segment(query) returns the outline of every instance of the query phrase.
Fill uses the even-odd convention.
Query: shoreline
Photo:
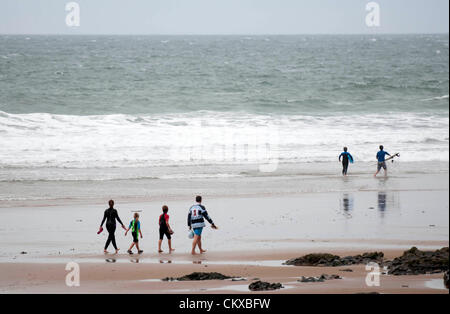
[[[87,186],[97,197],[91,200],[81,193],[74,199],[9,202],[0,202],[0,293],[184,293],[188,294],[249,293],[248,287],[254,277],[272,283],[280,283],[286,288],[267,293],[415,293],[448,294],[448,290],[443,288],[442,274],[403,276],[381,275],[381,287],[367,287],[365,265],[354,265],[347,267],[310,267],[281,265],[287,260],[311,253],[332,253],[342,256],[361,254],[365,252],[382,251],[390,260],[414,246],[422,250],[434,250],[449,246],[449,223],[448,163],[440,163],[431,174],[407,171],[404,164],[392,170],[388,178],[376,178],[359,174],[344,178],[337,175],[251,176],[234,178],[170,180],[136,181],[128,187],[122,182],[106,197],[99,196],[104,190],[97,185]],[[118,255],[101,253],[107,237],[106,232],[96,235],[107,201],[114,198],[121,219],[126,226],[134,211],[140,210],[143,238],[140,244],[145,254],[129,256],[125,252],[131,241],[119,227],[116,232],[117,243],[122,253]],[[205,228],[203,241],[208,253],[194,257],[190,255],[191,240],[187,238],[186,216],[194,195],[200,193],[204,198],[204,204],[220,230]],[[157,222],[163,203],[169,206],[170,223],[174,229],[173,244],[176,251],[172,254],[157,254],[158,227]],[[229,276],[245,277],[248,281],[161,282],[161,278],[187,275],[195,271],[219,272]],[[67,262],[78,262],[81,268],[81,287],[67,287],[65,283]],[[315,283],[296,282],[302,276],[320,276],[321,274],[338,275],[344,278]],[[29,187],[45,194],[40,182]],[[146,195],[123,195],[134,189]],[[163,250],[167,249],[167,242],[163,241]],[[340,271],[349,267],[353,272]],[[72,187],[70,182],[62,188]],[[9,222],[20,221],[19,225]],[[73,193],[80,192],[75,187]]]
[[[407,162],[399,161],[389,166],[389,175],[386,179],[382,174],[374,179],[375,163],[365,162],[356,163],[350,167],[348,177],[341,176],[341,164],[337,162],[303,163],[280,163],[276,171],[269,173],[258,172],[258,165],[199,165],[195,166],[107,169],[95,169],[98,176],[102,173],[113,171],[115,176],[101,180],[34,180],[24,179],[9,181],[0,181],[0,208],[68,205],[77,204],[81,205],[100,204],[111,198],[121,202],[133,203],[157,200],[166,201],[188,200],[200,192],[209,198],[226,199],[237,197],[252,197],[291,196],[315,193],[319,194],[328,193],[374,191],[388,190],[393,191],[448,191],[449,163],[442,161],[426,162],[427,168],[423,168],[423,162]],[[54,169],[48,168],[48,172],[52,172],[79,171],[87,175],[94,169]],[[144,174],[143,178],[116,179],[127,176],[127,172]],[[7,178],[12,169],[0,169],[0,176]],[[210,177],[215,173],[219,173],[219,177]],[[181,175],[186,177],[176,177]]]
[[[143,254],[136,254],[130,255],[122,249],[117,255],[110,246],[109,253],[103,253],[100,246],[98,253],[82,252],[52,253],[22,251],[25,253],[16,252],[14,256],[0,256],[0,264],[15,263],[58,263],[72,261],[78,261],[92,263],[103,262],[107,259],[113,259],[120,263],[138,259],[142,262],[150,264],[157,263],[161,260],[176,263],[196,262],[196,261],[233,263],[259,261],[284,261],[299,255],[322,252],[339,255],[356,255],[365,252],[382,251],[388,259],[396,257],[400,253],[413,247],[423,250],[434,250],[449,246],[449,241],[428,241],[372,239],[323,239],[313,240],[291,239],[281,239],[296,245],[296,247],[273,249],[220,250],[209,249],[205,254],[190,255],[190,248],[178,249],[170,254],[164,249],[165,243],[163,245],[163,253],[158,253],[155,246],[153,251],[145,250]],[[261,239],[260,242],[276,242],[278,241]]]
[[[306,193],[293,195],[222,198],[208,197],[204,203],[210,215],[219,226],[219,230],[204,229],[204,248],[222,252],[237,251],[280,250],[325,248],[398,248],[405,249],[424,243],[424,247],[437,248],[433,243],[440,245],[448,242],[449,228],[448,193],[444,191],[401,191],[382,190],[374,191],[319,193]],[[0,208],[0,245],[2,249],[0,260],[22,258],[19,253],[25,251],[33,255],[64,255],[76,253],[95,254],[103,247],[107,237],[106,231],[96,235],[106,205],[100,203],[86,205],[80,204]],[[162,202],[156,199],[134,203],[124,203],[116,200],[116,207],[123,222],[127,224],[136,210],[140,210],[144,238],[140,244],[146,253],[155,249],[158,237],[157,219],[161,211]],[[186,216],[192,200],[182,198],[182,200],[168,201],[170,222],[174,230],[173,245],[179,252],[188,251],[192,243],[187,236]],[[123,249],[132,241],[119,228],[116,232],[117,245]],[[9,221],[21,221],[22,226],[10,225]]]

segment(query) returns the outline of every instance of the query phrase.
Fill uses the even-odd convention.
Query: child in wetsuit
[[[165,234],[168,240],[169,252],[169,253],[173,251],[174,251],[171,244],[171,235],[173,234],[173,230],[171,228],[169,223],[168,206],[164,205],[162,208],[163,213],[159,217],[159,231],[160,237],[158,243],[158,252],[161,253],[163,252],[161,248],[162,243],[164,236]]]
[[[139,234],[142,240],[143,236],[140,228],[139,216],[138,212],[134,214],[134,219],[131,221],[129,226],[125,233],[125,237],[130,229],[131,229],[131,233],[133,238],[133,242],[127,252],[130,254],[133,254],[132,249],[135,245],[139,254],[143,253],[143,250],[140,250],[139,245]]]
[[[348,152],[348,148],[346,147],[344,147],[344,152],[342,152],[339,156],[339,160],[340,162],[342,157],[342,164],[343,168],[342,173],[345,177],[347,174],[349,162],[353,163],[353,158],[351,154],[349,153]]]

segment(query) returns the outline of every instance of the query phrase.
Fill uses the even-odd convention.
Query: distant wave
[[[18,182],[68,182],[97,181],[101,182],[110,181],[144,180],[166,180],[170,179],[174,180],[179,179],[195,179],[218,178],[231,178],[243,176],[242,174],[216,173],[195,173],[179,174],[175,174],[156,176],[143,176],[139,175],[131,176],[123,172],[119,175],[113,176],[102,174],[102,176],[95,176],[88,174],[84,176],[64,176],[64,172],[61,172],[56,176],[44,178],[34,178],[28,175],[26,177],[18,178],[4,178],[0,179],[0,182],[7,182],[11,183]]]
[[[422,99],[422,101],[429,101],[438,100],[449,99],[449,95],[444,95],[442,96],[434,97],[432,98]]]
[[[441,139],[433,138],[428,138],[422,139],[419,141],[406,141],[406,143],[417,144],[434,144],[432,143],[439,144],[449,144],[448,137],[446,138]]]

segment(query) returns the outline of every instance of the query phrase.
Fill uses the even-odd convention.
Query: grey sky
[[[65,6],[70,0],[0,0],[0,33],[5,34],[118,34],[321,34],[350,33],[449,33],[449,0],[377,0],[381,8],[381,26],[377,28],[370,28],[365,25],[365,7],[369,0],[155,0],[74,0],[80,4],[81,26],[76,28],[68,28],[65,23],[66,14]]]

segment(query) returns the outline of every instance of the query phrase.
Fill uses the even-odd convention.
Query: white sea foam
[[[282,161],[334,161],[344,145],[349,147],[357,161],[372,161],[379,144],[384,144],[389,152],[402,152],[402,161],[448,161],[449,145],[449,117],[402,113],[378,115],[338,116],[274,116],[249,114],[204,112],[187,114],[149,115],[107,115],[89,116],[55,115],[45,113],[15,114],[0,112],[0,167],[67,167],[76,168],[153,166],[158,165],[254,163],[264,161],[268,154]]]
[[[442,95],[444,96],[439,96],[431,98],[424,99],[421,101],[427,101],[438,100],[449,99],[449,95]]]

